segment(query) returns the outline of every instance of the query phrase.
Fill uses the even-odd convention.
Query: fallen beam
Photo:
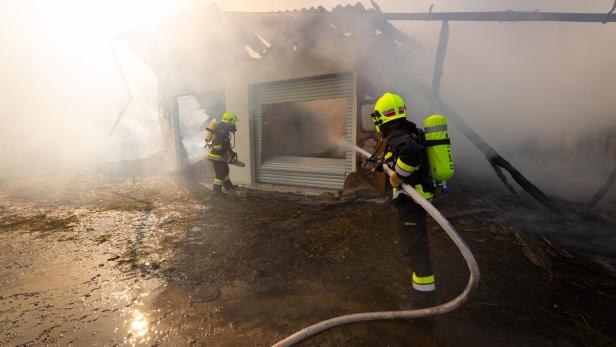
[[[435,105],[441,113],[445,114],[462,133],[482,152],[493,167],[497,166],[506,170],[519,185],[537,201],[554,213],[560,215],[560,211],[553,201],[505,159],[491,146],[472,129],[466,123],[452,108],[436,95],[432,91],[420,81],[407,73],[407,78],[417,92],[427,99],[430,104]],[[506,183],[507,188],[509,189],[508,183]]]
[[[588,206],[590,208],[594,207],[607,193],[611,187],[616,181],[616,167],[612,172],[611,174],[605,182],[601,187],[595,194],[589,203]]]
[[[498,177],[505,186],[514,196],[519,197],[513,186],[509,182],[507,178],[502,171],[501,167],[496,164],[496,163],[492,162],[490,163]]]
[[[496,165],[508,171],[514,180],[528,193],[536,200],[550,210],[556,214],[561,215],[560,211],[553,201],[531,182],[521,173],[506,160],[498,154],[496,156],[488,159],[492,165]]]

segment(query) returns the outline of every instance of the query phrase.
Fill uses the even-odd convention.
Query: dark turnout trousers
[[[401,194],[395,199],[395,205],[398,213],[400,237],[400,241],[404,255],[407,257],[409,268],[413,271],[410,281],[414,290],[411,296],[411,307],[416,308],[424,308],[433,306],[436,302],[435,291],[435,282],[431,259],[427,226],[427,213],[422,207],[418,205],[407,195]]]
[[[229,165],[226,161],[218,160],[211,160],[214,168],[215,176],[213,180],[214,189],[221,189],[224,183],[226,185],[231,183],[229,176]]]

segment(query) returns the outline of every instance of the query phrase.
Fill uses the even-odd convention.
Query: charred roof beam
[[[600,23],[616,22],[616,14],[612,13],[576,13],[554,12],[543,12],[535,11],[531,12],[523,11],[510,11],[472,12],[438,12],[416,13],[383,13],[379,15],[388,20],[443,21],[485,21],[508,22],[594,22]]]
[[[225,12],[226,14],[239,15],[259,15],[286,16],[290,15],[313,16],[337,16],[341,17],[354,16],[363,16],[392,21],[468,21],[501,22],[567,22],[596,23],[607,23],[616,22],[616,13],[611,12],[607,13],[580,13],[525,11],[510,11],[468,12],[433,12],[411,13],[381,13],[374,11],[367,11],[364,13],[359,13],[339,11],[331,12],[239,12]]]

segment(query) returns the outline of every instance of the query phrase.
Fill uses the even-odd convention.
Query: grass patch
[[[345,261],[351,253],[351,247],[353,243],[363,240],[365,237],[358,227],[354,224],[352,220],[346,217],[340,217],[321,223],[317,223],[310,229],[306,232],[307,238],[305,250],[309,258],[316,258],[331,263],[339,264]]]

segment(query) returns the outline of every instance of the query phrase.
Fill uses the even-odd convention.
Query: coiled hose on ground
[[[465,288],[457,297],[446,303],[434,307],[414,310],[389,311],[360,313],[341,316],[329,319],[315,324],[305,328],[274,344],[273,347],[291,346],[303,340],[333,327],[359,322],[369,321],[406,319],[428,317],[439,315],[453,311],[467,302],[478,285],[480,275],[478,266],[476,260],[468,247],[452,226],[440,212],[435,207],[413,188],[403,183],[402,187],[413,199],[417,203],[422,206],[445,231],[460,251],[466,262],[470,273],[469,280]],[[382,166],[387,174],[391,176],[394,171],[386,165]]]

